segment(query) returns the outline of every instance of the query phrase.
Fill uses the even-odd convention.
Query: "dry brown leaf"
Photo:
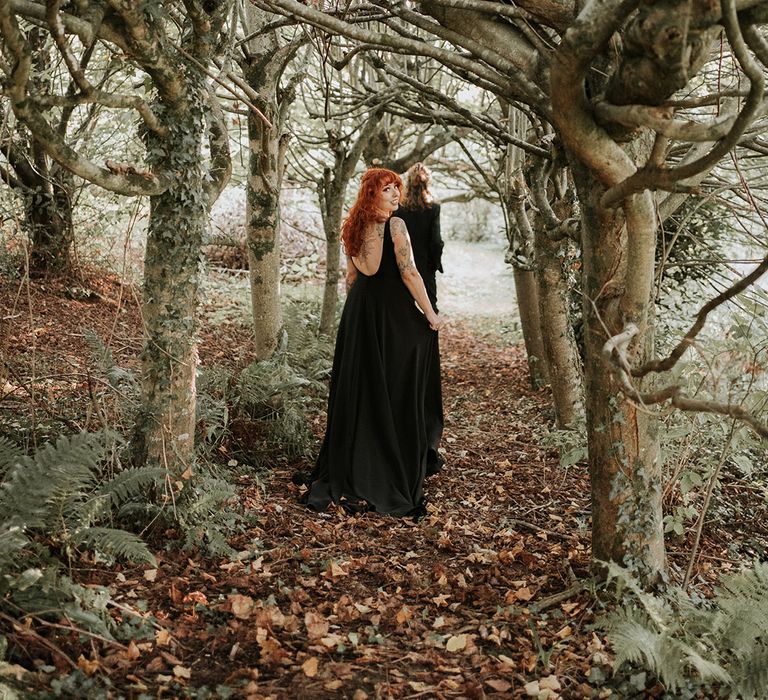
[[[496,691],[502,693],[506,693],[513,686],[508,682],[502,679],[490,679],[485,681],[485,683]]]
[[[514,597],[519,601],[529,601],[533,596],[533,594],[527,586],[514,592]]]
[[[160,647],[169,645],[172,638],[171,633],[167,629],[161,628],[156,632],[155,639],[155,643]]]
[[[191,668],[178,665],[173,667],[173,673],[176,678],[191,679]]]
[[[561,685],[556,676],[554,675],[550,675],[546,677],[539,679],[539,686],[541,689],[545,689],[557,692],[561,691]]]
[[[153,582],[156,580],[158,569],[154,568],[155,569],[148,569],[143,572],[143,578],[149,582]]]
[[[248,619],[254,611],[254,601],[251,597],[238,594],[229,594],[228,599],[231,609],[231,610],[235,617],[239,619]]]
[[[304,620],[308,635],[310,640],[322,638],[328,633],[330,626],[329,622],[324,618],[318,614],[312,611],[308,611],[305,615]]]
[[[128,644],[126,651],[126,655],[129,659],[134,660],[138,659],[141,655],[141,651],[133,639]]]
[[[561,639],[565,639],[573,635],[573,631],[570,625],[564,627],[557,632],[555,636]]]
[[[84,655],[81,654],[77,660],[77,665],[87,676],[91,676],[99,670],[100,664],[98,660],[93,660],[85,658]]]
[[[467,634],[460,634],[449,638],[446,644],[446,650],[449,652],[454,652],[462,650],[466,648],[467,644]]]
[[[412,617],[412,611],[405,604],[398,612],[396,616],[396,620],[399,625],[402,625]]]
[[[311,678],[317,675],[318,669],[319,659],[316,657],[310,657],[303,663],[301,668],[303,672],[306,676]]]

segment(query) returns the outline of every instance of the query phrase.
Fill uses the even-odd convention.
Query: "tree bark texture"
[[[246,217],[247,224],[246,229],[255,352],[255,360],[264,360],[272,356],[277,347],[282,324],[280,280],[280,207],[276,165],[279,137],[266,127],[259,119],[249,116],[249,138],[251,145],[249,157],[249,174],[247,182]]]
[[[562,257],[559,253],[562,243],[550,239],[541,221],[537,221],[534,225],[537,294],[538,298],[542,340],[555,412],[557,427],[563,429],[574,426],[583,413],[583,383],[580,359],[569,314],[568,291]]]
[[[146,338],[141,357],[142,369],[142,402],[134,437],[134,459],[139,463],[158,464],[167,469],[172,481],[176,482],[194,466],[197,352],[195,340],[199,258],[208,211],[203,174],[202,142],[204,137],[203,88],[193,72],[180,67],[181,74],[186,75],[187,99],[170,106],[161,102],[156,105],[156,112],[169,131],[165,139],[150,138],[149,150],[153,163],[167,168],[174,176],[166,192],[150,198],[150,213],[144,267],[143,310]]]
[[[326,271],[319,331],[320,335],[331,335],[333,330],[338,302],[338,288],[340,273],[341,248],[340,244],[342,213],[347,182],[341,183],[338,178],[330,179],[330,173],[326,172],[327,177],[322,181],[319,193],[322,210],[322,217],[326,239]]]
[[[626,223],[620,211],[600,208],[599,199],[605,189],[582,168],[576,165],[574,172],[581,203],[583,222],[583,275],[585,346],[585,387],[589,464],[592,498],[592,553],[595,560],[616,561],[637,570],[649,580],[666,571],[662,513],[662,480],[658,438],[658,422],[623,396],[619,382],[603,356],[603,347],[609,334],[617,333],[622,329],[624,316],[621,310],[622,290],[616,279],[625,263],[622,257],[627,245]],[[646,348],[638,348],[635,352],[645,354]]]
[[[272,126],[267,126],[264,121],[251,112],[248,117],[249,159],[246,195],[246,239],[248,252],[255,352],[256,361],[268,359],[276,350],[282,325],[280,281],[280,190],[282,178],[281,147],[282,123],[278,101],[279,82],[282,69],[276,38],[271,32],[259,36],[248,43],[249,57],[243,64],[246,80],[253,91],[253,97],[258,96],[258,106],[271,122]],[[249,6],[249,17],[253,19],[253,27],[264,25],[266,14]]]
[[[539,294],[535,272],[518,266],[513,266],[516,300],[520,317],[521,328],[528,362],[529,375],[532,386],[538,388],[547,384],[549,380],[548,370],[541,329],[542,328],[540,312]]]

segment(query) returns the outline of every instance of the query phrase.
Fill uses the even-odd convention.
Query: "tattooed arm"
[[[401,277],[406,286],[418,305],[424,313],[428,322],[433,330],[439,330],[441,323],[430,302],[421,276],[415,266],[409,234],[403,220],[398,217],[392,217],[390,221],[390,230],[393,240],[397,263]]]

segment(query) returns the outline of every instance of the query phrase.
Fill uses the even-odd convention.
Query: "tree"
[[[249,162],[246,184],[246,237],[249,261],[256,360],[268,359],[277,348],[282,322],[280,287],[280,204],[279,200],[283,177],[285,154],[289,137],[286,127],[290,106],[294,100],[297,82],[302,78],[302,72],[296,72],[285,87],[281,87],[281,79],[289,63],[306,39],[300,36],[289,41],[282,41],[278,29],[268,27],[276,16],[247,4],[246,9],[247,24],[244,28],[249,41],[243,43],[243,56],[240,61],[250,97],[266,119],[252,112],[248,114]]]
[[[651,4],[625,0],[586,3],[582,9],[570,3],[522,0],[513,6],[485,0],[422,0],[415,10],[399,4],[391,7],[386,32],[370,30],[291,0],[273,0],[269,4],[333,33],[402,53],[430,56],[551,126],[565,147],[580,209],[586,364],[587,428],[592,489],[593,555],[596,559],[621,561],[638,569],[650,581],[667,570],[662,527],[657,426],[645,405],[668,402],[685,410],[709,410],[744,419],[765,435],[768,431],[742,406],[690,399],[673,380],[661,391],[646,391],[647,377],[673,368],[700,329],[709,310],[736,294],[768,267],[768,263],[704,307],[689,332],[666,359],[654,360],[652,288],[657,212],[653,191],[680,194],[690,190],[692,177],[701,179],[739,143],[750,124],[759,116],[763,103],[763,66],[768,62],[768,49],[757,27],[768,20],[768,2],[751,0],[740,3],[666,0]],[[724,30],[727,46],[750,88],[746,99],[729,107],[719,87],[693,101],[669,99],[692,82]],[[445,44],[413,39],[412,27],[430,32]],[[675,118],[675,112],[694,107],[699,123]]]
[[[58,2],[1,1],[0,20],[5,88],[14,114],[49,157],[76,176],[121,195],[150,197],[150,213],[144,271],[143,309],[146,337],[142,354],[141,405],[133,439],[134,460],[166,466],[176,489],[190,473],[194,459],[196,350],[195,345],[195,314],[198,286],[198,259],[209,203],[215,199],[229,176],[226,140],[213,97],[205,82],[205,61],[217,51],[218,36],[231,6],[231,2],[195,2],[138,5],[118,2],[69,4],[65,13]],[[138,112],[147,165],[115,162],[100,166],[68,143],[67,134],[55,130],[47,112],[93,104]],[[70,94],[45,94],[34,90],[35,50],[30,40],[31,23],[41,26],[51,35],[76,87]],[[97,41],[121,59],[129,72],[138,67],[145,79],[130,92],[117,94],[100,88],[82,58]],[[212,163],[206,176],[202,147],[207,122]]]

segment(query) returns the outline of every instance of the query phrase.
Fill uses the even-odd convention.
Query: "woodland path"
[[[299,503],[300,488],[290,482],[294,469],[310,466],[280,463],[259,482],[242,477],[242,494],[254,521],[234,544],[242,558],[213,565],[173,552],[161,561],[154,584],[142,580],[141,572],[127,575],[126,589],[150,601],[150,610],[163,619],[165,647],[152,646],[132,665],[132,675],[154,691],[165,682],[169,693],[179,692],[178,684],[239,687],[237,698],[439,698],[526,697],[524,686],[535,679],[552,687],[551,697],[590,697],[584,682],[594,644],[584,626],[592,619],[590,598],[581,593],[556,602],[547,597],[567,589],[588,567],[587,483],[583,467],[559,468],[556,453],[536,443],[548,397],[530,389],[520,348],[501,347],[454,325],[443,336],[447,468],[427,481],[428,516],[419,523],[371,514],[349,517],[341,511],[315,514]],[[175,666],[190,672],[190,680],[180,680]],[[531,605],[545,602],[544,613],[531,613]]]

